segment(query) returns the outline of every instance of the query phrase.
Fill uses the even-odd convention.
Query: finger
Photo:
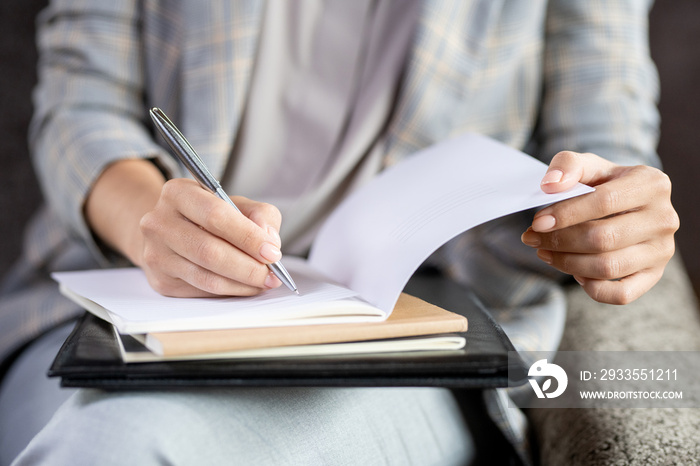
[[[666,264],[673,254],[674,246],[661,248],[656,245],[644,243],[616,251],[597,254],[585,254],[554,252],[541,249],[536,252],[539,258],[562,272],[579,277],[607,280],[620,279],[640,271]]]
[[[162,244],[156,243],[145,248],[143,256],[144,262],[141,266],[151,287],[157,292],[165,296],[176,297],[209,297],[213,296],[212,294],[193,286],[177,277],[173,272],[177,273],[178,267],[184,264],[183,259]]]
[[[269,270],[265,265],[246,254],[220,238],[213,235],[183,218],[182,224],[178,226],[176,235],[169,235],[164,238],[166,245],[177,254],[192,263],[213,274],[241,284],[260,289],[268,288],[265,281],[268,280]],[[218,294],[227,294],[226,290],[215,287],[207,284],[206,290]],[[185,278],[190,284],[197,285],[192,281]],[[203,277],[207,279],[215,280],[215,277]],[[195,271],[198,275],[202,275],[200,271]]]
[[[211,193],[201,188],[193,180],[171,180],[163,187],[163,196],[171,200],[183,216],[203,228],[233,245],[261,263],[270,263],[279,261],[281,257],[281,252],[275,237],[228,204]]]
[[[182,267],[178,278],[196,288],[215,296],[254,296],[267,289],[282,285],[269,271],[266,275],[270,278],[269,282],[272,286],[261,288],[249,285],[223,276],[190,262],[186,262],[184,267]]]
[[[664,231],[664,224],[651,218],[646,211],[636,211],[603,219],[590,221],[574,225],[564,229],[541,233],[530,228],[520,237],[523,243],[534,248],[563,252],[584,253],[598,253],[612,251],[625,248],[645,241],[649,238],[659,235]]]
[[[203,297],[226,296],[252,296],[260,293],[263,289],[247,285],[214,273],[175,254],[172,254],[161,258],[161,267],[152,271],[149,278],[149,282],[154,289],[163,295],[177,297]]]
[[[281,247],[281,242],[279,234],[282,219],[280,211],[274,206],[268,203],[253,201],[247,198],[240,196],[235,196],[231,198],[243,214],[268,233],[275,240],[278,247]]]
[[[593,186],[597,185],[610,178],[617,165],[607,160],[593,154],[587,153],[578,153],[570,151],[563,151],[554,156],[541,182],[541,188],[544,192],[549,193],[561,192],[571,188],[579,182],[585,184]]]
[[[546,232],[566,228],[573,225],[622,213],[640,209],[642,207],[670,197],[670,182],[666,185],[667,177],[657,170],[649,167],[641,166],[637,167],[617,167],[617,177],[595,187],[597,191],[556,203],[542,210],[535,214],[532,225],[533,230],[540,232]]]
[[[609,304],[624,305],[629,303],[637,299],[651,289],[660,279],[663,273],[663,267],[644,270],[615,281],[592,279],[587,279],[579,277],[575,277],[588,295],[596,301]]]
[[[178,278],[173,277],[160,273],[146,273],[147,278],[150,285],[155,291],[164,296],[170,297],[185,298],[215,297],[216,296],[199,289],[189,284]]]

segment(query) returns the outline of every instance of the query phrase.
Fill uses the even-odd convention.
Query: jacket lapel
[[[240,122],[253,69],[264,3],[257,0],[210,0],[206,1],[190,0],[182,2],[183,28],[181,75],[182,82],[181,107],[189,110],[180,117],[183,132],[187,137],[215,176],[221,177],[231,150],[234,138]]]

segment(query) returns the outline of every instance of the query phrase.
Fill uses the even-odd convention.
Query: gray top
[[[323,218],[346,192],[375,174],[381,166],[383,154],[383,135],[392,111],[394,100],[419,13],[418,2],[401,0],[378,1],[374,0],[309,0],[303,1],[271,0],[267,2],[251,87],[238,137],[222,183],[227,192],[274,204],[281,210],[283,218],[281,234],[285,252],[299,254],[306,251]]]

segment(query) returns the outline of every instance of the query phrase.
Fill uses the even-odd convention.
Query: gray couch
[[[697,439],[700,432],[700,408],[692,409],[533,409],[528,412],[540,452],[541,465],[564,465],[700,465],[700,444]],[[700,316],[696,299],[682,263],[677,256],[669,265],[660,283],[640,299],[624,307],[595,303],[577,285],[568,289],[569,307],[565,332],[560,349],[564,351],[700,351]]]
[[[681,258],[700,285],[700,255],[696,241],[700,218],[697,211],[695,178],[700,172],[700,159],[692,157],[700,144],[697,135],[700,122],[700,30],[696,26],[700,13],[700,3],[695,0],[676,0],[672,2],[659,2],[652,14],[652,50],[659,66],[662,79],[662,109],[665,131],[659,151],[676,186],[674,200],[684,225],[678,236],[681,252],[673,262],[659,285],[640,300],[624,308],[595,304],[576,286],[569,290],[571,305],[562,350],[700,350],[700,325],[695,298]],[[697,435],[700,430],[700,410],[574,410],[553,409],[529,411],[542,465],[699,464],[700,458]],[[3,246],[0,250],[0,273],[4,273],[19,251],[23,226],[40,201],[40,194],[27,156],[26,129],[31,112],[30,93],[35,80],[34,70],[36,55],[33,44],[33,20],[46,0],[0,1],[0,18],[4,19],[0,37],[0,94],[1,186],[0,207],[4,220],[0,225]]]

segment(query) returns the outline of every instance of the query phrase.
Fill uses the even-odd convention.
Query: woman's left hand
[[[671,203],[671,183],[667,175],[657,169],[646,166],[620,166],[595,155],[561,151],[553,159],[540,187],[547,193],[562,192],[580,182],[596,188],[595,192],[556,203],[541,210],[535,215],[532,225],[522,236],[523,243],[536,249],[539,258],[559,270],[572,275],[582,286],[588,295],[597,301],[613,304],[625,304],[635,300],[655,285],[675,250],[674,234],[679,227],[679,218]]]

